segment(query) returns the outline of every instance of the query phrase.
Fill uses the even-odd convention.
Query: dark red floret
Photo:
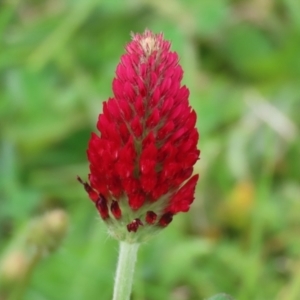
[[[111,211],[114,216],[116,219],[120,219],[122,215],[122,214],[121,210],[117,201],[113,200],[110,209],[111,207]]]
[[[153,211],[147,211],[146,215],[146,219],[145,217],[147,223],[152,225],[153,224],[154,224],[157,218],[156,212],[155,214]]]
[[[173,214],[170,212],[168,212],[163,215],[162,216],[159,221],[159,223],[162,227],[166,227],[169,223],[170,224],[173,219]]]
[[[99,197],[97,192],[94,191],[88,183],[83,181],[79,176],[77,176],[77,180],[83,185],[85,190],[88,194],[91,200],[95,202],[98,198]]]
[[[103,220],[105,220],[105,219],[109,218],[109,213],[107,203],[105,197],[101,194],[100,194],[97,201],[96,202],[96,206]]]
[[[143,224],[139,218],[135,218],[137,219],[134,219],[131,223],[127,224],[127,228],[128,232],[135,232],[137,231],[139,226],[143,226]]]

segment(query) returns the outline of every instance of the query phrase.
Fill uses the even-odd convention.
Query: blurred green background
[[[201,174],[195,201],[189,213],[178,215],[164,232],[140,248],[132,300],[192,300],[203,299],[220,292],[225,292],[240,300],[300,300],[300,143],[299,139],[300,109],[300,1],[294,0],[45,0],[1,0],[0,5],[0,277],[0,299],[55,300],[111,299],[113,280],[119,245],[108,237],[94,207],[76,179],[76,174],[86,178],[88,167],[85,153],[88,141],[102,107],[102,102],[112,95],[111,86],[115,68],[132,31],[141,33],[146,27],[156,32],[164,32],[166,39],[172,40],[172,49],[178,52],[185,72],[184,82],[191,90],[190,100],[198,115],[201,158],[195,169]],[[44,249],[41,256],[34,257],[36,240],[52,239],[53,245]],[[45,213],[54,210],[60,214],[44,231]]]

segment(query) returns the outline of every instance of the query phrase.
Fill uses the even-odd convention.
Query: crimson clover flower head
[[[170,51],[171,42],[164,40],[163,34],[155,34],[148,30],[142,34],[132,34],[132,40],[125,48],[126,52],[122,57],[116,69],[116,74],[112,85],[114,96],[103,103],[103,112],[99,115],[97,126],[100,134],[92,133],[88,147],[87,154],[90,165],[89,183],[83,181],[78,177],[106,224],[112,236],[120,240],[125,240],[129,242],[139,242],[147,239],[154,233],[159,231],[170,223],[174,215],[180,212],[187,212],[194,199],[195,188],[199,175],[193,175],[193,166],[199,158],[200,152],[197,148],[199,135],[195,126],[196,122],[196,113],[190,106],[188,101],[189,91],[186,86],[181,85],[183,74],[177,53]]]

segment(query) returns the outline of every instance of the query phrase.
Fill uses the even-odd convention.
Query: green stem
[[[120,249],[118,262],[115,280],[113,300],[129,300],[131,292],[134,272],[134,267],[136,262],[138,247],[139,249],[139,244],[135,243],[132,244],[124,242],[120,242]]]

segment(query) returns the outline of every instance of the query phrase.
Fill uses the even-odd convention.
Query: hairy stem
[[[139,249],[139,244],[135,243],[132,244],[124,242],[120,242],[120,249],[118,262],[115,280],[113,300],[129,300],[132,288],[134,268],[136,262],[138,247]]]

